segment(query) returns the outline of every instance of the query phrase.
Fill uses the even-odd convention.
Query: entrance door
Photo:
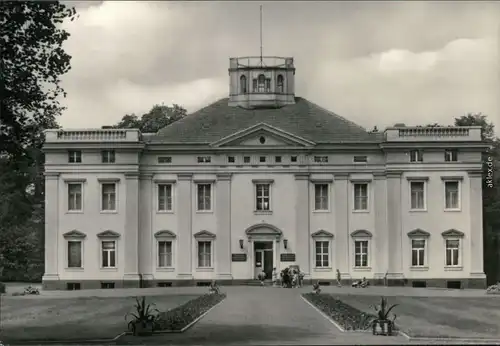
[[[260,272],[264,270],[264,250],[255,250],[255,270],[254,277],[257,279]]]
[[[261,241],[263,242],[254,242],[255,256],[255,262],[254,277],[257,278],[259,273],[263,270],[266,274],[266,279],[272,279],[272,272],[274,263],[273,246],[273,241],[265,241],[267,242]]]

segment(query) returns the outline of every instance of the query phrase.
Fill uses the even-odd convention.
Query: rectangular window
[[[172,205],[173,195],[172,191],[173,189],[172,184],[158,184],[158,210],[161,211],[172,211]]]
[[[105,268],[115,268],[116,266],[116,242],[114,241],[102,241],[102,267]]]
[[[458,266],[459,264],[459,258],[460,240],[458,239],[447,239],[446,242],[446,266]]]
[[[297,156],[291,156],[291,162],[297,162]]]
[[[355,267],[368,267],[368,242],[367,240],[363,240],[361,241],[357,240],[356,242],[355,240]]]
[[[172,242],[170,241],[159,241],[158,244],[158,267],[162,268],[167,267],[172,267]]]
[[[104,150],[102,151],[101,152],[101,157],[102,163],[115,163],[115,151],[113,150]]]
[[[445,158],[445,162],[454,162],[458,161],[458,154],[457,150],[445,150],[445,155],[444,153]]]
[[[199,241],[198,244],[198,267],[201,268],[211,267],[212,243],[209,241]]]
[[[115,287],[115,283],[113,282],[101,282],[101,289],[114,289]]]
[[[81,287],[80,283],[69,283],[68,281],[67,286],[67,290],[80,290],[81,288]]]
[[[252,84],[253,92],[257,92],[257,79],[253,79]]]
[[[116,183],[103,183],[101,187],[102,189],[102,210],[105,211],[116,211]]]
[[[412,249],[412,266],[424,266],[425,262],[425,240],[423,239],[412,239],[411,243]]]
[[[82,268],[82,242],[80,241],[68,241],[68,268]]]
[[[364,211],[368,210],[368,184],[366,183],[355,183],[354,186],[354,210],[360,211]]]
[[[162,157],[158,157],[158,159],[157,159],[159,164],[168,164],[172,163],[172,157],[168,156],[160,156]]]
[[[198,211],[210,211],[212,207],[211,206],[211,184],[198,184],[197,187],[197,201]]]
[[[68,210],[71,211],[82,211],[82,194],[83,184],[81,183],[68,183]]]
[[[249,156],[245,156],[244,159],[244,163],[250,163],[250,157]]]
[[[328,191],[329,185],[327,184],[315,184],[315,210],[328,210],[329,208],[329,204]]]
[[[366,163],[367,161],[367,156],[354,156],[353,160],[355,164],[356,163]]]
[[[68,151],[68,162],[71,163],[81,163],[82,161],[82,155],[81,151],[77,151],[71,150],[73,151]]]
[[[445,184],[445,209],[459,209],[460,207],[459,194],[459,182],[457,181],[446,181]]]
[[[266,92],[270,92],[271,90],[271,79],[266,79]]]
[[[275,162],[277,163],[281,163],[282,161],[282,157],[280,156],[275,156]]]
[[[317,163],[327,163],[328,161],[328,156],[314,156],[314,162]]]
[[[233,156],[228,156],[228,163],[234,163],[235,161],[235,157]]]
[[[317,241],[316,240],[315,245],[316,267],[329,267],[329,241]]]
[[[410,151],[410,162],[422,162],[423,160],[423,155],[422,151],[418,150],[414,150]]]
[[[211,157],[209,156],[201,156],[197,157],[197,162],[200,163],[210,163],[211,161]]]
[[[264,156],[260,156],[259,158],[259,162],[264,163],[266,162],[266,157]]]
[[[411,199],[411,204],[410,209],[413,210],[425,210],[425,182],[421,181],[412,181],[411,183],[410,181]]]
[[[270,184],[256,184],[256,210],[259,211],[269,211],[270,209]]]

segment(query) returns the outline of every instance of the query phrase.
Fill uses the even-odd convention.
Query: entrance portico
[[[279,260],[281,249],[280,245],[283,233],[280,229],[270,224],[264,223],[260,223],[249,227],[245,231],[248,241],[249,272],[253,273],[253,277],[257,278],[258,273],[262,271],[266,272],[266,279],[271,279],[271,273],[273,268],[277,268],[278,272],[280,270],[279,265],[280,261]],[[272,265],[268,262],[272,260]]]

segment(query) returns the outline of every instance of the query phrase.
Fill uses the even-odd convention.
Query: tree
[[[140,129],[141,132],[146,133],[154,133],[166,126],[186,116],[187,112],[184,108],[174,103],[171,107],[157,104],[153,106],[149,112],[142,115],[140,119],[134,114],[128,114],[123,117],[120,122],[112,127],[115,128],[135,128]]]
[[[23,239],[22,235],[30,229],[39,234],[39,239],[43,239],[43,222],[30,223],[34,212],[43,216],[44,185],[43,172],[44,159],[41,149],[44,140],[43,129],[58,127],[56,118],[64,109],[60,104],[58,98],[66,95],[60,84],[60,76],[70,70],[70,56],[63,50],[62,44],[70,35],[59,26],[66,19],[74,20],[76,13],[75,8],[68,8],[57,1],[34,2],[28,1],[0,1],[0,96],[0,193],[2,197],[0,203],[0,233],[2,237],[0,244],[0,253],[4,254],[14,252],[19,243],[16,239],[22,239],[32,242],[26,246],[35,246],[37,250],[29,253],[41,253],[43,246],[32,237]],[[19,266],[18,271],[26,270],[26,266],[22,259],[16,259]],[[17,255],[13,257],[5,256],[13,260]]]

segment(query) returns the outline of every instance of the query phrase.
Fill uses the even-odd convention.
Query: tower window
[[[262,74],[258,76],[258,90],[256,90],[260,93],[261,92],[265,92],[266,80],[265,76]]]
[[[247,80],[245,75],[242,75],[240,78],[240,93],[245,94],[247,93]]]
[[[276,92],[278,93],[282,93],[284,92],[283,83],[283,77],[280,73],[280,75],[278,75],[277,79]]]

